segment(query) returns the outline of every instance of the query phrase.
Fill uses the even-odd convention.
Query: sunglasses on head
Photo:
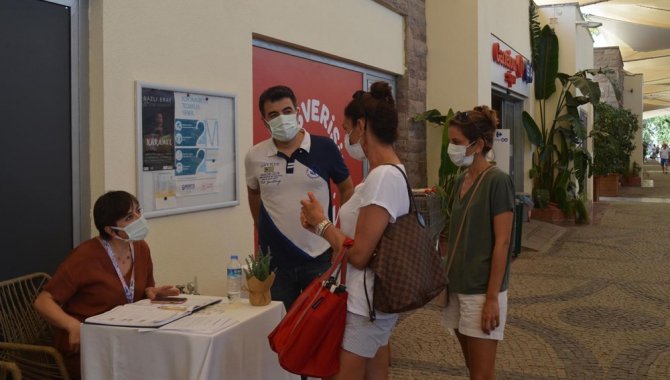
[[[459,111],[455,114],[454,119],[461,123],[467,123],[469,122],[468,117],[468,112],[463,112]]]

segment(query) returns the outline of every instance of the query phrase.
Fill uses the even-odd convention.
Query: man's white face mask
[[[269,127],[273,138],[279,141],[286,142],[291,141],[296,135],[300,129],[298,126],[297,114],[292,114],[284,115],[282,114],[266,122]]]

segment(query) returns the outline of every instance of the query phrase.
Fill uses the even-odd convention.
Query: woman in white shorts
[[[398,118],[390,86],[384,82],[375,82],[368,92],[358,91],[345,109],[343,128],[346,132],[345,147],[349,155],[360,160],[367,158],[370,170],[364,182],[355,187],[354,194],[339,210],[340,228],[336,228],[326,217],[322,207],[312,194],[308,192],[308,199],[302,201],[301,219],[303,226],[324,237],[333,247],[334,252],[339,252],[346,237],[354,237],[354,244],[347,252],[347,279],[346,283],[348,294],[347,317],[340,357],[340,372],[332,378],[348,380],[365,379],[388,379],[389,356],[388,339],[398,319],[398,314],[387,314],[370,308],[373,302],[374,273],[370,270],[365,270],[382,235],[389,223],[394,223],[396,218],[409,212],[409,199],[402,165],[392,146],[397,138]],[[366,287],[370,299],[368,304],[365,293]]]
[[[451,265],[449,272],[449,301],[444,313],[444,325],[456,331],[471,379],[493,379],[495,375],[495,359],[498,341],[503,339],[507,310],[507,296],[510,256],[510,244],[514,205],[514,189],[511,177],[486,161],[486,154],[491,150],[498,121],[495,111],[485,106],[479,106],[468,112],[459,112],[450,120],[448,131],[449,142],[448,153],[453,163],[465,169],[456,181],[452,195],[453,202],[449,232],[448,254]]]

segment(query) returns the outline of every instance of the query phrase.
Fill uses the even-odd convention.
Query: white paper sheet
[[[238,321],[225,317],[222,315],[202,315],[194,314],[165,325],[159,328],[160,330],[181,331],[185,331],[202,334],[215,334],[231,326],[235,325]]]
[[[163,304],[153,303],[148,299],[144,299],[134,303],[122,305],[106,312],[86,319],[86,323],[120,326],[135,327],[159,327],[191,314],[193,312],[209,305],[221,302],[222,297],[201,296],[193,295],[184,295],[187,299],[185,302],[177,304]]]

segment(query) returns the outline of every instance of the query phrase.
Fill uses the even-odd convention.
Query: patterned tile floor
[[[623,188],[621,196],[598,204],[602,216],[592,225],[567,227],[567,232],[554,242],[551,248],[543,252],[524,250],[512,264],[510,292],[510,310],[505,339],[498,347],[497,379],[670,379],[670,237],[670,175],[662,174],[658,165],[644,165],[649,178],[654,180],[654,187]],[[457,341],[441,325],[441,312],[437,306],[430,305],[425,308],[402,315],[391,339],[392,358],[391,379],[467,379],[467,374]]]

